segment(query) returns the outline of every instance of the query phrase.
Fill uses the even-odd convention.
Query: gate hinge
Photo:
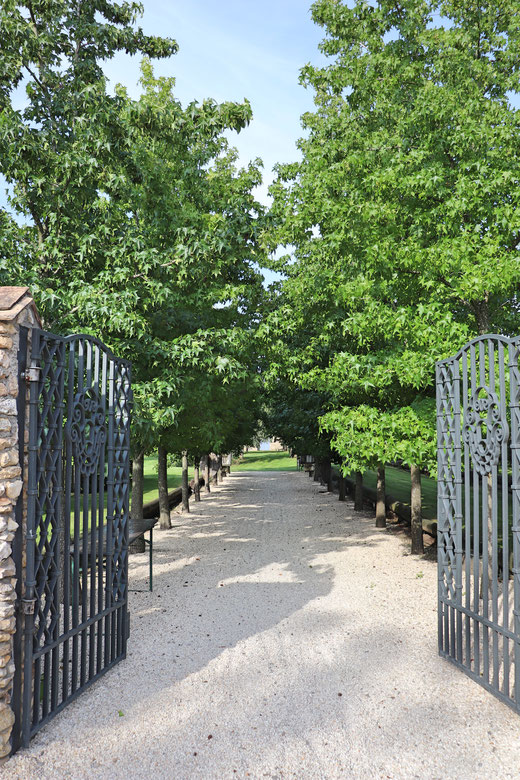
[[[35,607],[36,599],[21,599],[21,608],[22,614],[27,615],[32,615],[35,611]]]
[[[40,367],[34,366],[29,368],[22,372],[21,373],[21,378],[28,382],[33,381],[39,381],[39,375]]]

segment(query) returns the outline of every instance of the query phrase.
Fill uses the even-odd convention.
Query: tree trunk
[[[222,472],[222,455],[218,455],[217,460],[217,483],[221,483],[223,479]]]
[[[474,312],[479,335],[484,335],[490,331],[490,325],[489,306],[487,300],[481,300],[481,301],[473,303],[472,307]]]
[[[197,456],[194,461],[194,498],[196,502],[200,502],[201,498],[200,491],[200,479],[199,466],[200,460]]]
[[[376,528],[386,528],[385,486],[385,469],[384,464],[378,464],[377,469],[376,505]]]
[[[131,502],[130,525],[130,529],[136,529],[143,525],[143,517],[144,467],[144,453],[140,452],[133,460],[132,467],[132,487]],[[134,553],[140,553],[145,552],[145,547],[144,536],[139,536],[129,547],[129,552]]]
[[[341,471],[340,470],[339,479],[339,501],[345,501],[346,499],[346,481]]]
[[[411,473],[411,553],[421,555],[424,553],[421,498],[421,473],[420,468],[416,465],[411,465],[410,469]]]
[[[182,511],[188,513],[189,513],[189,495],[188,472],[188,459],[187,452],[185,449],[182,453]]]
[[[327,463],[325,459],[320,461],[320,468],[319,477],[320,485],[323,486],[326,484]]]
[[[206,493],[210,493],[210,457],[209,452],[205,457],[205,473],[204,477],[205,481],[205,491]]]
[[[321,483],[321,472],[322,470],[321,465],[321,461],[317,459],[315,461],[315,466],[314,470],[313,481],[317,482],[320,481]]]
[[[362,472],[358,471],[355,474],[355,502],[354,507],[356,511],[363,511],[363,476]]]
[[[171,524],[168,497],[167,470],[167,451],[163,446],[158,446],[158,480],[159,502],[159,509],[160,513],[159,524],[161,529],[167,529],[171,528]]]
[[[323,462],[323,467],[322,476],[323,484],[326,485],[328,491],[331,492],[332,490],[332,478],[333,474],[332,470],[332,466],[330,458],[325,458]]]

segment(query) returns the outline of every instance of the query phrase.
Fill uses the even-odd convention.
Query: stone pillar
[[[30,327],[41,324],[34,303],[27,287],[0,287],[0,764],[6,761],[11,751],[11,734],[14,718],[11,703],[12,682],[15,672],[15,661],[13,654],[13,639],[16,629],[15,604],[17,597],[16,567],[12,557],[12,547],[19,520],[24,524],[26,503],[23,481],[23,468],[26,455],[26,442],[19,443],[18,411],[17,400],[20,392],[25,392],[25,385],[19,376],[18,354],[20,341],[20,326]],[[16,663],[21,665],[21,658],[17,658]]]

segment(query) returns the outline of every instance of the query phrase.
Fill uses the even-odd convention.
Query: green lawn
[[[297,471],[296,458],[291,458],[287,451],[276,452],[266,451],[264,452],[248,452],[243,454],[240,459],[234,459],[231,469],[232,472],[239,471]]]
[[[144,501],[145,504],[158,498],[157,469],[157,456],[147,456],[144,459]],[[181,478],[182,470],[180,466],[168,466],[168,490],[169,492],[176,488],[181,486]],[[193,468],[191,467],[188,473],[189,480],[193,478]]]
[[[410,504],[410,472],[403,469],[388,466],[385,468],[386,486],[386,492],[398,500],[405,504]],[[423,517],[427,519],[436,519],[437,515],[437,483],[435,479],[422,475],[421,479],[422,493],[422,505]],[[375,490],[376,486],[376,471],[366,471],[363,477],[364,485]],[[354,474],[349,478],[354,479]]]

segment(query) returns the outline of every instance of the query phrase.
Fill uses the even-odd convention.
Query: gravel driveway
[[[374,528],[372,519],[324,492],[303,473],[241,473],[233,474],[187,515],[174,515],[174,529],[155,533],[155,592],[146,592],[147,555],[131,557],[130,587],[143,591],[130,593],[131,631],[128,657],[63,712],[0,771],[3,780],[168,778],[174,780],[250,778],[513,778],[520,778],[520,718],[436,654],[436,566],[408,555],[399,538]]]

